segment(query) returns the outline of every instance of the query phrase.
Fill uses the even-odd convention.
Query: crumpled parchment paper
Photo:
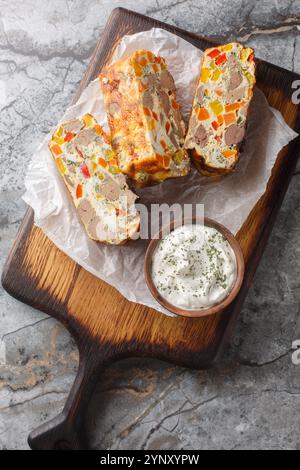
[[[47,146],[52,131],[37,150],[33,157],[25,180],[26,192],[22,199],[33,208],[35,215],[35,222],[54,243],[60,249],[92,274],[112,285],[129,300],[146,305],[166,314],[170,314],[153,299],[144,281],[143,272],[144,255],[148,242],[144,240],[135,241],[121,247],[101,245],[89,239],[79,220],[68,192]],[[253,101],[245,146],[236,172],[217,182],[201,176],[195,170],[187,177],[177,180],[169,180],[160,185],[138,191],[142,203],[204,203],[205,215],[214,218],[228,227],[233,233],[237,232],[256,203],[264,193],[279,151],[298,135],[288,126],[279,112],[270,108],[263,93],[256,89]],[[177,86],[177,96],[182,108],[183,117],[187,123],[202,57],[202,53],[188,42],[164,30],[155,28],[150,31],[124,37],[115,52],[113,61],[126,56],[139,49],[147,49],[164,57]],[[77,104],[68,108],[62,120],[78,117],[90,112],[107,131],[108,129],[99,83],[95,79],[83,92]]]

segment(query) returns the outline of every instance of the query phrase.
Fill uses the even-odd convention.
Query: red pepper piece
[[[68,132],[65,137],[64,140],[65,142],[69,142],[75,135],[74,133]]]
[[[220,50],[216,49],[213,50],[207,55],[212,58],[214,58],[221,54]]]
[[[91,176],[88,168],[86,164],[87,163],[83,163],[81,166],[81,171],[85,178],[89,178]]]
[[[75,147],[77,152],[81,158],[85,158],[84,157],[83,153],[80,151],[81,150],[77,148],[79,147]]]
[[[224,54],[219,55],[215,60],[216,65],[220,66],[220,65],[224,64],[227,60],[227,56],[224,52]]]

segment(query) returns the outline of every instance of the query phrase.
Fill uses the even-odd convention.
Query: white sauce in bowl
[[[218,304],[228,296],[232,290],[237,278],[237,262],[235,254],[229,243],[223,235],[214,228],[195,224],[191,224],[178,227],[159,242],[153,254],[152,263],[152,279],[160,295],[171,304],[177,307],[185,309],[205,309]]]

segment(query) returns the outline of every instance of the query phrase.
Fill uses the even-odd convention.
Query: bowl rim
[[[159,304],[170,312],[182,317],[201,318],[218,314],[232,303],[236,298],[241,289],[244,280],[245,272],[245,263],[243,254],[239,243],[234,235],[222,224],[208,217],[200,218],[196,217],[192,217],[182,220],[173,220],[170,224],[163,226],[155,236],[149,243],[145,254],[144,263],[144,277],[147,285],[153,297]],[[153,281],[151,272],[152,270],[152,259],[154,251],[161,240],[165,232],[169,233],[182,225],[198,224],[214,228],[220,232],[228,241],[236,256],[237,268],[237,277],[234,285],[227,297],[217,304],[204,309],[186,309],[173,305],[161,296],[156,287]]]

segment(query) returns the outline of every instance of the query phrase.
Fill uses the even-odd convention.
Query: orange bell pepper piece
[[[236,156],[237,152],[236,150],[224,150],[222,153],[224,157],[229,158],[235,156]]]
[[[208,111],[204,108],[200,108],[198,112],[198,120],[203,121],[209,119],[210,116]]]
[[[231,112],[227,114],[224,114],[224,120],[226,125],[234,124],[235,123],[237,118],[236,119],[236,115],[235,112]]]

